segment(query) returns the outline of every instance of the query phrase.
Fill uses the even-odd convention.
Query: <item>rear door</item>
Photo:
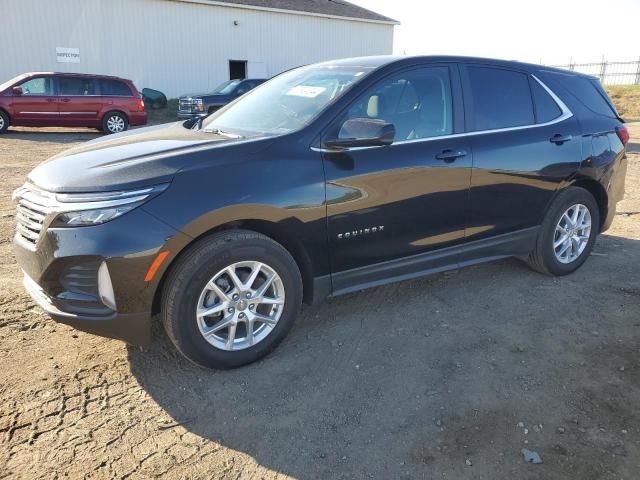
[[[57,124],[59,117],[57,100],[53,93],[53,84],[51,76],[37,76],[29,79],[19,84],[23,91],[21,95],[13,94],[12,102],[14,111],[13,116],[13,124],[20,125],[44,126]]]
[[[98,115],[102,106],[102,101],[98,91],[97,81],[89,77],[60,76],[56,78],[59,103],[60,120],[62,125],[71,126],[96,126],[98,122]]]
[[[558,97],[532,75],[519,70],[483,65],[466,65],[461,68],[466,114],[466,125],[473,152],[473,166],[470,195],[469,214],[466,236],[468,242],[502,234],[512,234],[529,238],[528,233],[535,234],[532,228],[541,224],[546,209],[554,194],[579,166],[581,151],[580,131],[576,119]],[[522,249],[530,248],[527,243]]]

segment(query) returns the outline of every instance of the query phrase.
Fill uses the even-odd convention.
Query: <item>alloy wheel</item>
[[[589,210],[584,204],[576,204],[569,207],[561,216],[558,222],[554,233],[553,246],[555,257],[560,263],[567,264],[571,263],[578,259],[585,249],[589,241],[592,227],[591,215]]]
[[[112,115],[114,116],[109,117],[107,121],[107,129],[112,133],[119,133],[125,130],[125,124],[124,119],[117,115]]]
[[[230,265],[217,273],[209,280],[199,296],[196,313],[196,319],[200,333],[207,342],[216,348],[228,351],[235,351],[252,347],[266,338],[274,329],[283,312],[285,297],[283,282],[275,270],[266,264],[256,261],[245,261]]]
[[[2,131],[5,126],[5,122],[4,118],[0,115],[0,131]]]

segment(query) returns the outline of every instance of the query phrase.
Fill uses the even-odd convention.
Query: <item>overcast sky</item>
[[[482,56],[550,64],[567,64],[571,58],[578,62],[600,62],[604,54],[608,60],[637,60],[640,56],[640,39],[638,26],[640,21],[640,0],[536,0],[531,2],[490,0],[349,0],[354,3],[400,21],[395,33],[395,54],[448,54]]]

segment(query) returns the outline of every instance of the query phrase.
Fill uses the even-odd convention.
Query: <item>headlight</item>
[[[203,101],[202,99],[198,99],[194,101],[194,103],[195,109],[199,111],[204,111],[204,106]]]
[[[68,194],[56,194],[57,205],[55,209],[58,213],[50,227],[61,227],[84,226],[101,224],[114,219],[134,209],[166,189],[169,184],[164,184],[155,186],[126,191]]]

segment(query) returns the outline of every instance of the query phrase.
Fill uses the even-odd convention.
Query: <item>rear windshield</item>
[[[611,117],[618,117],[618,113],[604,90],[600,85],[597,79],[581,76],[551,72],[544,72],[546,76],[559,83],[566,89],[584,105],[589,109],[595,113]]]

